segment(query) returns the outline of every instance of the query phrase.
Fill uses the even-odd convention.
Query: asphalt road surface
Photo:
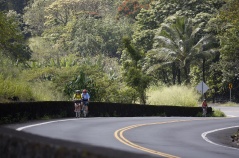
[[[95,118],[85,118],[49,121],[39,123],[25,124],[18,125],[14,127],[18,130],[52,138],[61,139],[75,142],[79,142],[99,146],[138,153],[147,154],[151,156],[174,158],[180,157],[185,158],[239,158],[239,148],[230,147],[220,142],[227,141],[231,141],[228,135],[224,137],[219,133],[226,130],[231,130],[229,133],[238,128],[239,128],[239,117],[234,117],[238,114],[234,113],[233,117],[219,118],[171,117],[124,117],[119,118],[115,117],[103,118],[99,117]]]
[[[231,107],[223,106],[215,106],[214,104],[210,104],[212,105],[208,105],[216,109],[218,109],[223,112],[229,117],[239,117],[239,106],[229,106]]]

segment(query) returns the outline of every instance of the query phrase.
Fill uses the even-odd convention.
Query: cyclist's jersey
[[[82,99],[82,95],[80,94],[74,94],[74,95],[73,99],[77,100],[81,100]]]
[[[90,99],[90,95],[87,93],[83,93],[81,94],[83,101],[88,101]]]

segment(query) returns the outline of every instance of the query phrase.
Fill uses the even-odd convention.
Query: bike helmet
[[[79,93],[80,93],[80,90],[77,90],[74,92]]]
[[[87,93],[87,90],[85,89],[81,92],[86,93]]]

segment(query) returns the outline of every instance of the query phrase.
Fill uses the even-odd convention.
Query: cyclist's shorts
[[[86,101],[83,100],[83,104],[86,106],[88,106],[89,103],[88,100]]]
[[[81,103],[81,100],[74,100],[74,103]]]

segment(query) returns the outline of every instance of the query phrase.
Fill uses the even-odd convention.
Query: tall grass
[[[66,96],[65,98],[59,91],[58,92],[54,86],[53,87],[50,81],[46,81],[44,82],[36,82],[31,84],[31,89],[35,100],[38,101],[61,101],[66,100]]]
[[[198,101],[200,97],[200,96],[195,89],[195,87],[182,86],[178,86],[174,85],[176,86],[164,87],[152,87],[148,90],[147,95],[148,96],[147,103],[151,105],[164,105],[183,106],[198,106]]]
[[[66,98],[52,86],[50,82],[37,82],[33,83],[27,82],[18,78],[5,78],[0,73],[0,102],[7,102],[11,101],[11,98],[16,97],[21,101],[59,101],[66,100]]]
[[[1,74],[0,76],[0,101],[4,101],[8,100],[8,98],[18,97],[20,99],[18,100],[24,101],[31,100],[33,97],[32,91],[27,83],[16,79],[10,78],[6,78],[5,80]]]

